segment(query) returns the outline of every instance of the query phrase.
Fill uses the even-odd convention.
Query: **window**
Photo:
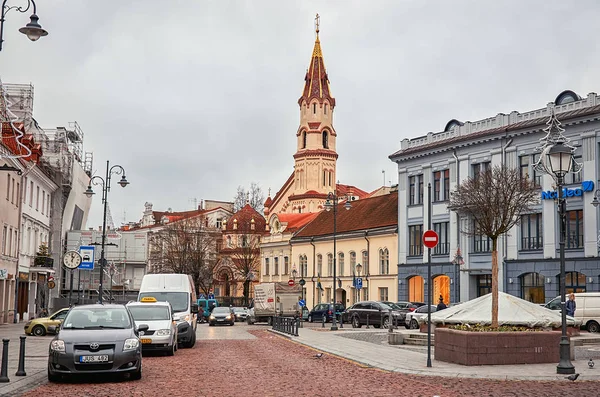
[[[389,252],[387,248],[383,249],[380,249],[379,252],[380,274],[383,275],[389,274]]]
[[[13,256],[16,257],[18,256],[18,232],[15,228],[14,233],[13,253]]]
[[[536,214],[527,214],[521,216],[521,250],[539,250],[543,249],[543,244],[542,213]]]
[[[46,194],[43,190],[42,195],[42,202],[41,213],[43,216],[46,205]]]
[[[409,205],[413,205],[417,204],[415,194],[416,176],[412,176],[410,177],[409,178]]]
[[[269,258],[265,258],[265,270],[264,274],[267,275],[271,274],[270,273],[270,267]]]
[[[433,223],[433,229],[438,235],[438,243],[433,252],[434,255],[445,255],[449,254],[449,222],[443,222],[439,223]]]
[[[13,178],[11,178],[12,182],[11,200],[11,203],[14,203],[15,193],[15,179]]]
[[[323,131],[322,136],[322,142],[323,148],[328,149],[328,135],[327,131]]]
[[[433,201],[442,201],[449,200],[449,193],[450,189],[449,182],[449,170],[445,170],[439,171],[434,172],[434,184]]]
[[[313,114],[317,114],[316,113],[317,104],[315,103],[313,103]]]
[[[583,240],[584,236],[583,231],[583,210],[575,210],[573,211],[567,211],[566,216],[566,248],[583,248]]]
[[[419,175],[418,180],[418,199],[420,204],[422,204],[424,200],[424,190],[423,175]]]
[[[22,199],[23,204],[25,204],[27,192],[27,182],[28,178],[26,176],[24,179],[24,190],[23,194]]]
[[[217,228],[221,229],[222,227],[222,218],[217,218],[216,221],[216,228]]]
[[[40,188],[41,187],[37,186],[36,193],[36,211],[40,210],[39,209],[39,202]]]
[[[307,140],[307,136],[306,131],[303,131],[302,136],[302,148],[306,148]]]
[[[520,176],[521,180],[525,180],[529,179],[529,155],[519,156],[519,162]]]
[[[413,225],[409,227],[409,251],[408,256],[422,256],[422,234],[423,232],[422,225]]]
[[[244,235],[242,237],[242,247],[248,247],[249,245],[248,236]]]
[[[318,255],[317,256],[317,275],[320,276],[323,274],[322,269],[322,259],[323,259],[321,254],[320,254]]]
[[[386,287],[380,287],[379,290],[379,300],[382,301],[388,301],[388,288]]]
[[[325,104],[324,105],[324,114],[327,114],[327,106],[329,105]]]
[[[338,276],[343,276],[345,272],[344,271],[344,253],[340,252],[338,255],[338,269],[339,271]]]
[[[328,186],[332,186],[332,177],[333,173],[334,172],[330,171],[328,173]]]
[[[2,246],[2,254],[4,255],[6,254],[8,229],[7,226],[5,226],[3,227]]]
[[[29,202],[29,206],[32,207],[33,199],[34,184],[32,180],[30,183],[30,191]]]
[[[10,199],[10,190],[11,176],[9,175],[7,175],[7,193],[6,197],[7,201]]]
[[[332,254],[328,254],[327,257],[328,275],[331,276],[333,275],[333,256]]]
[[[279,264],[278,257],[275,257],[273,262],[274,264],[273,276],[274,275],[279,275]]]
[[[472,174],[474,179],[478,179],[479,174],[483,173],[491,168],[491,163],[489,162],[480,162],[482,163],[474,164],[472,166]]]
[[[286,257],[284,257],[284,273],[282,274],[289,274],[289,259],[286,255]]]
[[[369,262],[368,251],[362,251],[362,258],[363,274],[369,274]]]
[[[492,248],[491,240],[487,236],[480,234],[473,236],[473,252],[477,253],[484,252],[491,252],[491,246]]]
[[[351,273],[354,275],[356,271],[356,253],[353,251],[352,250],[349,254],[350,265]]]
[[[586,292],[586,279],[585,275],[579,272],[567,272],[565,275],[566,280],[565,287],[566,294],[575,293]]]
[[[477,278],[478,293],[477,297],[478,297],[491,293],[492,284],[492,280],[491,275],[478,275]]]
[[[581,183],[582,179],[582,171],[575,173],[574,172],[570,172],[565,175],[565,184],[572,184]],[[581,165],[582,161],[582,156],[574,156],[574,160]]]
[[[530,302],[540,304],[544,304],[545,302],[544,277],[538,273],[525,273],[521,278],[521,288],[522,298]]]
[[[536,187],[541,187],[542,183],[542,173],[541,173],[537,171],[532,167],[533,180]],[[541,154],[537,153],[533,155],[533,164],[537,164],[539,160]]]
[[[8,243],[8,247],[6,251],[6,255],[11,256],[12,252],[12,235],[13,231],[12,226],[9,230],[7,237]],[[37,245],[36,246],[37,248]]]
[[[308,267],[307,262],[307,256],[305,255],[301,256],[300,257],[300,277],[302,278],[307,277],[307,271]]]
[[[19,206],[20,198],[20,184],[21,183],[17,182],[16,187],[16,198],[15,203],[17,207]]]
[[[424,193],[423,188],[423,175],[409,176],[409,205],[415,205],[423,203],[423,195]]]

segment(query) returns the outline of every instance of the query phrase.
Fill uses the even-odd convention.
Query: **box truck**
[[[301,286],[297,284],[291,286],[287,283],[273,282],[271,283],[263,283],[257,284],[254,288],[254,297],[251,310],[247,320],[249,324],[257,322],[267,322],[270,326],[275,315],[292,317],[301,313],[301,308],[298,303],[301,298],[302,293]]]

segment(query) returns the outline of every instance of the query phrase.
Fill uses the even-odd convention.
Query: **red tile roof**
[[[276,214],[281,224],[286,224],[286,232],[293,232],[301,228],[316,218],[319,214],[319,212],[313,213],[286,213]]]
[[[398,193],[394,192],[383,196],[353,201],[351,202],[352,206],[351,210],[346,210],[343,204],[339,204],[337,210],[337,233],[366,230],[397,225],[398,219]],[[302,230],[294,237],[304,237],[321,236],[333,234],[333,211],[322,211],[319,215]]]
[[[359,199],[364,199],[369,197],[369,193],[364,191],[363,190],[351,185],[347,185],[341,184],[337,183],[339,184],[336,184],[337,188],[337,195],[339,196],[343,196],[350,195],[359,197]]]
[[[325,67],[319,38],[317,33],[317,37],[314,46],[313,52],[308,70],[305,76],[305,84],[302,95],[297,102],[301,105],[304,102],[309,103],[311,99],[316,98],[322,104],[324,99],[327,99],[333,108],[335,105],[335,100],[331,95],[328,77]]]
[[[266,229],[266,219],[249,204],[246,204],[243,208],[236,212],[231,218],[227,220],[226,227],[227,232],[236,232],[236,230],[240,233],[263,233]],[[252,219],[254,219],[254,230],[250,227]],[[233,230],[234,223],[237,223],[237,229]]]

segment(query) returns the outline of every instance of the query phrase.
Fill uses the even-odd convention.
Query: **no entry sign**
[[[439,238],[437,233],[433,230],[428,230],[424,232],[423,237],[423,244],[428,248],[433,248],[438,244]]]
[[[293,286],[295,285],[295,281],[293,279],[289,279],[288,284],[289,286]]]

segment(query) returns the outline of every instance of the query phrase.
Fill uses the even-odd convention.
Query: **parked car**
[[[143,351],[152,350],[165,352],[168,356],[173,356],[177,348],[177,327],[173,319],[173,314],[171,305],[167,302],[158,302],[155,298],[145,297],[139,302],[132,302],[125,305],[132,315],[136,324],[147,324],[149,328],[145,331],[139,333]]]
[[[64,308],[55,312],[51,315],[47,317],[42,317],[28,321],[24,326],[24,332],[28,335],[43,336],[49,333],[48,327],[52,326],[56,326],[60,325],[66,316],[70,308]]]
[[[333,305],[328,303],[322,303],[315,306],[309,313],[307,318],[308,322],[318,322],[323,321],[324,317],[326,322],[332,321],[333,315]],[[342,304],[336,303],[335,306],[335,314],[338,320],[345,309]]]
[[[139,333],[147,331],[149,327],[145,324],[136,325],[131,314],[123,304],[95,304],[89,305],[75,306],[70,310],[49,347],[47,375],[50,382],[57,382],[64,376],[75,376],[81,374],[111,373],[118,374],[129,374],[130,379],[139,380],[142,376],[142,355],[141,344],[138,337]]]
[[[240,322],[247,321],[247,320],[249,313],[247,308],[243,307],[234,307],[232,308],[235,318],[235,322]]]
[[[232,310],[228,307],[215,307],[212,311],[208,319],[209,326],[213,326],[216,324],[228,324],[232,326],[235,324],[235,315]]]
[[[405,328],[410,329],[419,329],[419,321],[425,320],[428,314],[428,310],[427,305],[424,305],[419,307],[415,310],[411,312],[406,313],[404,322]],[[431,305],[431,314],[437,311],[437,305]]]
[[[363,325],[367,325],[368,324],[377,328],[382,327],[386,328],[389,327],[389,311],[392,310],[392,321],[397,322],[400,314],[399,310],[383,302],[371,301],[366,301],[362,302],[358,302],[346,311],[345,318],[352,323],[352,328],[359,328]]]

